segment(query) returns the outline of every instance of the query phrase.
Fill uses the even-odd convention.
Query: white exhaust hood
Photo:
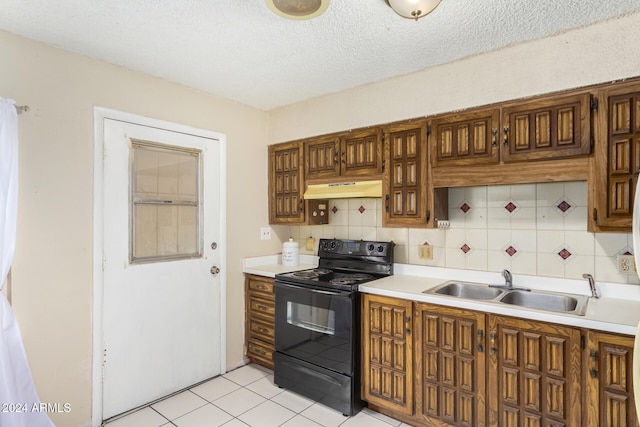
[[[382,180],[374,180],[372,181],[346,182],[323,184],[316,184],[308,185],[307,189],[303,197],[305,199],[327,199],[350,198],[378,198],[382,197]]]

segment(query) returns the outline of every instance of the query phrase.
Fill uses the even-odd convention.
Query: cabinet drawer
[[[270,295],[273,295],[273,282],[270,282],[261,280],[249,279],[248,284],[248,289],[251,291],[258,292]]]
[[[273,369],[273,354],[274,348],[266,345],[257,340],[249,339],[247,345],[247,356],[251,357],[258,363],[271,369]]]
[[[251,292],[248,297],[249,301],[248,309],[249,309],[251,315],[264,316],[273,319],[275,311],[275,305],[274,301],[258,297]]]
[[[259,319],[250,316],[248,320],[249,324],[249,340],[254,338],[273,344],[274,342],[274,326],[273,322],[269,323]]]

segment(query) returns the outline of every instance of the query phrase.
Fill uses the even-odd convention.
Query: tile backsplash
[[[513,273],[563,278],[580,279],[584,273],[590,273],[599,281],[640,284],[636,271],[618,272],[617,256],[633,253],[632,235],[627,233],[591,233],[587,231],[587,182],[568,182],[453,188],[449,189],[449,222],[440,224],[448,228],[432,229],[404,228],[382,228],[382,199],[338,199],[329,201],[329,225],[305,226],[290,226],[289,234],[300,244],[300,253],[317,254],[318,238],[331,238],[395,241],[395,262],[400,263],[485,271],[500,271],[506,268]],[[433,247],[433,260],[419,259],[419,247],[426,243]],[[315,239],[314,250],[306,250],[306,243],[309,236]]]

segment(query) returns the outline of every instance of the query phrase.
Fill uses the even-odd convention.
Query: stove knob
[[[381,244],[380,247],[379,245],[377,249],[378,251],[379,252],[383,252],[384,250],[384,248]]]
[[[375,247],[374,244],[370,244],[368,245],[368,249],[370,252],[374,251]]]
[[[336,245],[336,241],[331,241],[331,249],[335,249]]]

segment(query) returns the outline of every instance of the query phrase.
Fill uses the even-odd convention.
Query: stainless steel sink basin
[[[496,298],[503,293],[503,290],[496,288],[492,288],[487,285],[476,283],[462,282],[450,281],[430,290],[424,291],[424,293],[430,293],[440,295],[444,295],[468,299],[479,300],[491,300]]]
[[[499,302],[528,308],[565,313],[570,313],[578,315],[584,315],[588,300],[588,296],[550,293],[542,292],[515,291],[506,292],[504,296],[500,298]]]
[[[423,291],[423,293],[472,300],[494,304],[508,304],[512,306],[545,311],[583,316],[586,312],[589,297],[585,295],[569,294],[540,291],[532,291],[514,288],[514,289],[491,287],[487,284],[461,281],[447,281],[433,288]]]

